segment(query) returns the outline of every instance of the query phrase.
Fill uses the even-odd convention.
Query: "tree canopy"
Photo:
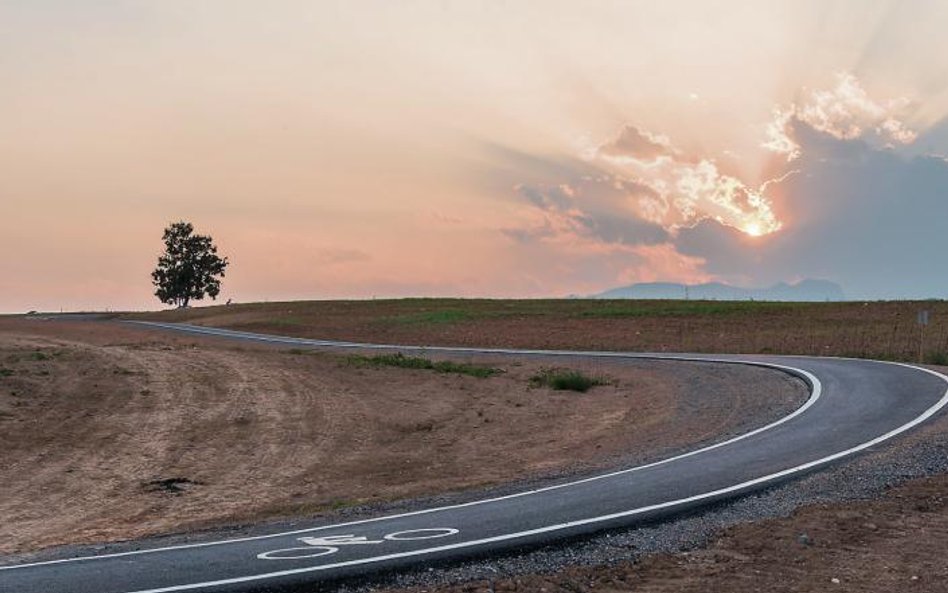
[[[210,236],[194,234],[194,229],[191,223],[182,221],[173,223],[164,230],[163,239],[165,251],[158,259],[158,265],[152,273],[153,284],[156,288],[155,295],[164,303],[182,307],[187,307],[191,300],[200,300],[208,296],[215,300],[220,291],[221,279],[225,276],[228,259],[217,256],[217,249]]]

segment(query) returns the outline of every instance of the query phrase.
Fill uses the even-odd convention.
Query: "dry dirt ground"
[[[112,322],[54,321],[0,317],[0,518],[0,553],[21,552],[60,544],[100,542],[270,518],[314,515],[349,506],[480,486],[655,457],[758,425],[789,412],[806,398],[800,382],[776,371],[715,365],[636,362],[622,365],[578,363],[567,366],[610,378],[611,384],[581,394],[529,387],[529,377],[550,362],[479,359],[506,371],[487,379],[398,368],[361,368],[348,364],[344,354],[302,352],[141,330]]]

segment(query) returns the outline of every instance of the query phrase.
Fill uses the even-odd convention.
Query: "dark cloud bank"
[[[803,155],[791,165],[797,171],[774,188],[790,217],[785,228],[748,249],[746,237],[738,231],[709,219],[679,232],[674,241],[679,252],[705,258],[707,272],[723,277],[748,277],[761,284],[796,278],[826,278],[841,283],[849,297],[884,299],[948,297],[948,161],[939,156],[905,157],[892,150],[873,148],[861,140],[841,140],[797,122],[793,130]]]
[[[670,235],[663,227],[634,216],[622,204],[630,196],[647,195],[652,191],[647,187],[630,182],[619,183],[609,178],[599,178],[586,176],[573,181],[571,186],[553,186],[519,185],[516,189],[521,197],[548,216],[546,225],[532,229],[513,228],[503,231],[510,237],[522,242],[540,238],[568,230],[576,234],[606,243],[630,245],[648,245],[664,243],[670,240]]]

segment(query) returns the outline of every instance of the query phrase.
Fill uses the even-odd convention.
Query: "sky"
[[[219,300],[249,301],[422,296],[551,297],[585,295],[637,281],[724,282],[751,287],[816,278],[838,282],[851,299],[948,298],[948,35],[948,3],[931,1],[513,1],[172,1],[0,0],[0,311],[160,309],[150,281],[166,224],[185,219],[212,237],[231,262]]]

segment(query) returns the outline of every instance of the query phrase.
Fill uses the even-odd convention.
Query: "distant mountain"
[[[750,300],[773,301],[838,301],[845,300],[845,295],[839,285],[831,281],[811,279],[806,279],[794,284],[779,283],[766,288],[743,288],[721,283],[710,283],[691,285],[672,283],[639,283],[613,289],[591,296],[598,299],[680,299],[703,300]]]

